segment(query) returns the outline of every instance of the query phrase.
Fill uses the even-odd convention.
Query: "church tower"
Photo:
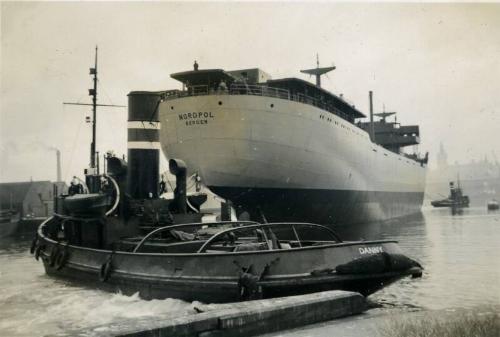
[[[437,155],[437,162],[438,168],[444,168],[448,166],[447,159],[447,154],[444,148],[442,141],[440,144],[440,149]]]

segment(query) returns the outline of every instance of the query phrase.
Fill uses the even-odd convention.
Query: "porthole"
[[[172,111],[174,108],[173,106],[170,107]]]
[[[270,107],[273,108],[274,108],[274,104],[270,104]]]
[[[222,101],[219,101],[218,104],[221,105],[223,104]]]

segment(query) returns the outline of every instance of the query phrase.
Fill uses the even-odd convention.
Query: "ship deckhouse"
[[[417,145],[420,143],[419,130],[419,125],[402,125],[395,120],[392,122],[387,121],[387,117],[395,115],[397,112],[383,112],[381,113],[375,113],[374,116],[380,117],[380,120],[373,123],[374,135],[374,142],[395,153],[400,153],[402,148],[408,146]],[[370,122],[357,123],[359,127],[367,131],[370,129]]]
[[[362,118],[366,117],[365,115],[355,108],[355,106],[350,104],[341,98],[320,87],[309,82],[298,78],[283,78],[285,79],[270,80],[266,83],[269,87],[278,88],[289,91],[291,95],[295,100],[316,106],[335,114],[342,118],[354,123],[354,118]]]
[[[221,69],[213,69],[186,71],[172,74],[171,77],[183,83],[186,89],[185,95],[204,95],[220,93],[225,93],[233,95],[251,95],[276,97],[315,106],[319,108],[330,112],[353,124],[356,118],[364,118],[366,116],[342,98],[333,94],[319,86],[298,78],[286,78],[273,80],[269,75],[260,69],[259,68],[248,69],[229,71],[225,71]]]

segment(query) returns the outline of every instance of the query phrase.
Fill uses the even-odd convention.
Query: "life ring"
[[[58,251],[58,252],[55,258],[54,263],[54,267],[56,270],[60,270],[65,264],[68,258],[68,254],[69,255],[66,249]]]
[[[99,273],[99,279],[101,282],[105,282],[109,279],[112,269],[112,258],[110,257],[101,267]]]
[[[49,257],[49,266],[53,267],[55,263],[56,258],[59,252],[59,248],[58,250],[57,246],[54,246],[51,251],[51,253]]]
[[[32,254],[33,255],[37,247],[38,239],[38,238],[36,235],[32,242],[30,248],[30,254]]]

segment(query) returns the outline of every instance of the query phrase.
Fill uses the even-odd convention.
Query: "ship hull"
[[[381,220],[399,217],[420,212],[423,194],[416,192],[385,192],[342,190],[279,189],[265,188],[247,188],[210,186],[210,190],[219,195],[223,196],[232,201],[237,211],[247,211],[252,219],[266,220],[271,222],[284,221],[317,222],[324,224],[330,224],[361,223],[366,221]]]
[[[423,200],[426,168],[419,163],[403,156],[389,151],[371,142],[367,133],[356,126],[332,114],[313,106],[284,99],[245,95],[208,95],[171,99],[160,104],[160,120],[162,124],[160,139],[164,154],[169,158],[179,158],[184,160],[191,171],[199,173],[206,185],[219,195],[232,201],[240,211],[246,210],[255,220],[262,220],[262,215],[269,221],[289,220],[318,222],[324,224],[365,222],[399,217],[419,212]]]

